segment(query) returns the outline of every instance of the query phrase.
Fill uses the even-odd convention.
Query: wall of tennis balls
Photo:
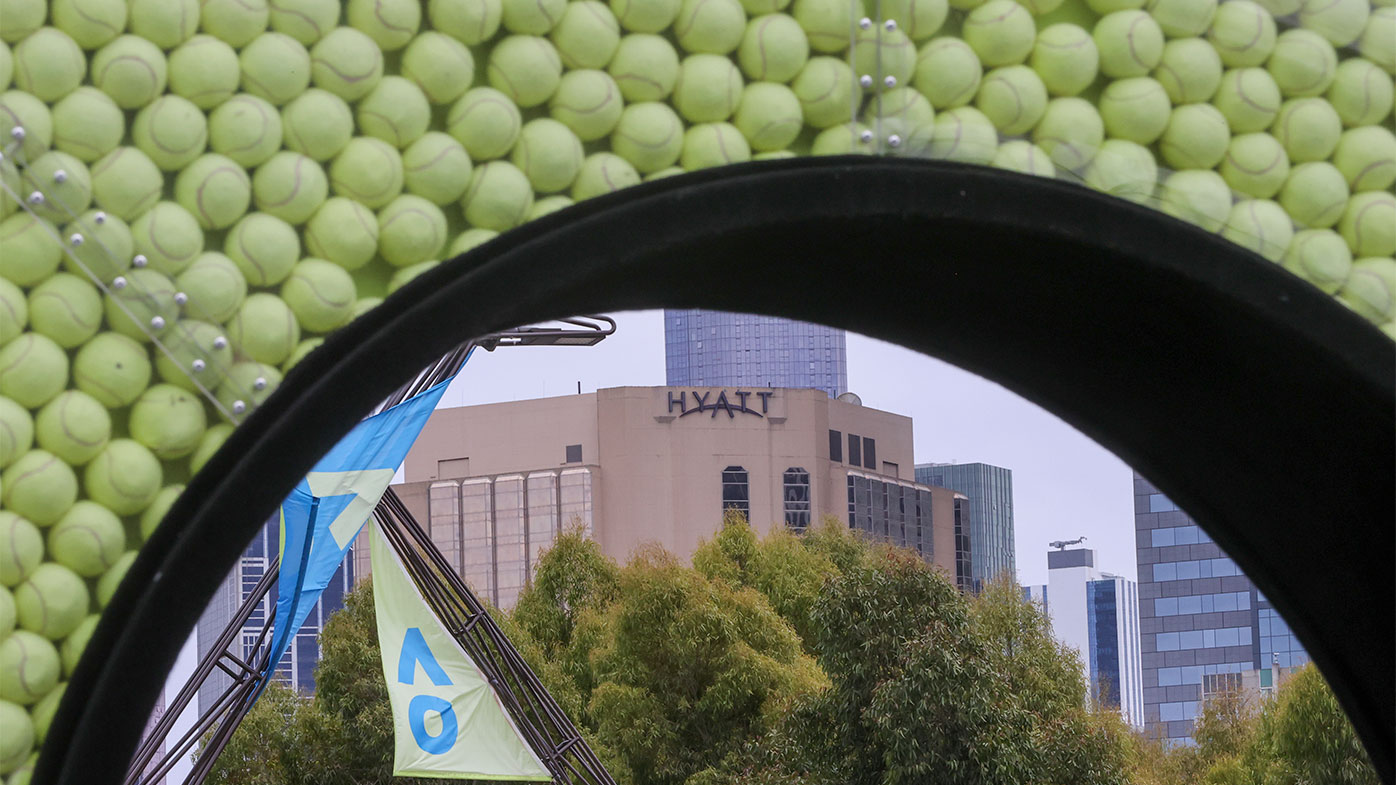
[[[1215,230],[1313,282],[1396,338],[1396,197],[1396,137],[1391,133],[1396,44],[1396,8],[1382,0],[986,0],[610,0],[107,0],[0,0],[0,448],[0,776],[24,783],[69,674],[125,569],[182,488],[246,412],[275,388],[283,373],[322,339],[417,274],[499,233],[580,200],[649,179],[747,159],[858,152],[945,158],[1076,180]]]

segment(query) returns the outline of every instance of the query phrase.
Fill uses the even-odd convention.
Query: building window
[[[803,467],[792,467],[785,471],[783,480],[785,524],[796,531],[803,531],[810,525],[810,475]]]
[[[431,539],[438,547],[443,557],[459,575],[463,572],[462,552],[463,548],[461,523],[459,485],[455,482],[435,482],[428,488],[428,532]]]
[[[723,510],[738,510],[750,520],[749,486],[747,470],[739,466],[728,466],[722,472],[722,502]]]
[[[842,463],[843,459],[842,440],[842,432],[830,429],[829,434],[829,457],[832,462]]]
[[[575,445],[567,445],[565,449],[565,463],[581,463],[583,459],[582,456],[582,445],[577,444]]]
[[[878,467],[876,456],[876,447],[875,440],[871,438],[865,437],[862,440],[862,450],[864,462],[864,466],[875,471]]]
[[[857,466],[861,466],[863,462],[861,449],[862,445],[862,441],[859,436],[852,434],[848,434],[848,462],[852,465]]]

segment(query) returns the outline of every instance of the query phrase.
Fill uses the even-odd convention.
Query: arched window
[[[747,470],[739,466],[728,466],[722,472],[722,502],[723,510],[738,510],[750,520],[749,483]]]
[[[811,511],[811,498],[810,477],[808,471],[801,467],[793,467],[786,470],[783,477],[783,493],[785,522],[788,527],[802,532],[810,525]]]

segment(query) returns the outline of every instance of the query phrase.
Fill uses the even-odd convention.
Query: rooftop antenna
[[[1087,539],[1084,535],[1074,540],[1056,541],[1049,543],[1050,547],[1056,548],[1058,550],[1064,550],[1067,546],[1080,544]]]

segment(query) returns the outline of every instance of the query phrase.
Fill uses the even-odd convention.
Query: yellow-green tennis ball
[[[53,122],[49,109],[44,103],[28,93],[20,90],[10,90],[0,96],[0,132],[8,145],[13,138],[14,129],[23,128],[24,136],[19,148],[23,155],[30,161],[49,149],[53,139]]]
[[[23,291],[6,277],[0,275],[0,347],[8,343],[23,332],[28,320],[27,304]]]
[[[1325,95],[1348,127],[1375,125],[1385,120],[1392,111],[1393,99],[1393,79],[1371,62],[1362,58],[1352,58],[1342,62],[1337,69],[1335,79]]]
[[[1371,258],[1356,260],[1348,279],[1337,294],[1340,301],[1368,320],[1376,324],[1390,323],[1390,327],[1396,327],[1396,322],[1391,322],[1393,315],[1393,294],[1396,290],[1396,267],[1387,267],[1383,270],[1373,269],[1367,265],[1374,263],[1384,263],[1388,265],[1396,265],[1391,259]],[[1394,331],[1388,330],[1389,335]]]
[[[77,354],[73,363],[73,380],[78,388],[109,408],[119,408],[132,403],[148,385],[151,374],[151,364],[145,348],[131,338],[117,332],[105,332],[93,337]]]
[[[351,198],[373,209],[381,208],[401,193],[404,181],[401,157],[395,147],[380,139],[369,137],[355,137],[334,160],[329,169],[330,183],[335,194]]]
[[[316,161],[326,161],[341,152],[354,135],[354,118],[346,102],[336,94],[313,87],[284,106],[281,113],[285,146],[292,151],[305,155]]]
[[[122,33],[127,24],[127,4],[122,0],[54,0],[50,7],[53,24],[68,35],[81,47],[89,50],[98,48]]]
[[[1099,16],[1123,10],[1133,10],[1143,8],[1146,4],[1146,0],[1086,0],[1086,5]]]
[[[885,132],[900,134],[904,140],[923,135],[929,136],[934,127],[935,112],[927,99],[911,87],[899,87],[882,93],[880,100],[870,102],[862,116],[862,123],[874,128],[880,121]]]
[[[1055,96],[1070,96],[1078,94],[1094,81],[1099,71],[1099,54],[1094,40],[1088,32],[1075,24],[1059,23],[1047,27],[1039,32],[1032,52],[1030,64],[1050,93]],[[931,69],[924,78],[937,80],[937,72]],[[943,41],[952,41],[955,39],[939,39]]]
[[[867,30],[859,29],[853,44],[853,60],[855,71],[860,75],[872,76],[877,90],[908,83],[914,73],[918,54],[915,44],[899,28],[891,29],[872,27]]]
[[[76,500],[78,490],[76,477],[71,467],[57,456],[40,449],[33,449],[16,459],[2,474],[4,508],[40,527],[46,527],[58,521]],[[3,352],[0,352],[0,362],[3,362]],[[24,404],[23,400],[16,399],[19,403]]]
[[[574,205],[576,203],[570,197],[562,195],[553,195],[536,201],[533,208],[530,212],[528,220],[534,220]],[[393,291],[440,262],[427,262],[398,271],[389,284],[389,292]]]
[[[693,123],[715,122],[727,119],[733,114],[741,98],[743,86],[741,73],[729,58],[713,54],[695,54],[685,59],[682,63],[674,91],[673,105],[685,119]]]
[[[861,123],[834,125],[817,134],[811,143],[810,154],[815,156],[859,154],[870,154],[874,148],[874,133]]]
[[[175,197],[179,204],[195,218],[199,225],[205,229],[223,229],[230,226],[246,213],[251,199],[251,184],[244,168],[225,156],[211,153],[201,156],[179,173],[175,181]]]
[[[1158,148],[1165,162],[1175,169],[1209,169],[1219,164],[1225,155],[1230,142],[1231,134],[1226,118],[1212,104],[1190,104],[1177,107],[1172,111],[1168,124],[1158,142]]]
[[[13,44],[37,30],[43,25],[48,12],[48,5],[41,0],[6,0],[0,7],[0,12],[4,17],[5,23],[0,28],[0,39]]]
[[[282,135],[281,118],[275,107],[262,98],[245,93],[232,97],[209,114],[209,145],[211,149],[245,167],[254,167],[264,162],[281,147]]]
[[[469,87],[474,77],[474,61],[469,49],[452,37],[436,32],[425,32],[415,38],[405,51],[401,61],[402,74],[419,88],[432,104],[446,104],[457,100]]]
[[[597,0],[579,0],[567,4],[556,26],[551,30],[550,37],[564,65],[569,69],[600,69],[609,64],[618,47],[620,39],[620,26],[608,5]]]
[[[175,299],[176,292],[172,281],[165,275],[152,269],[133,269],[113,282],[105,307],[108,325],[114,331],[142,343],[149,341],[152,333],[159,333],[164,327],[173,323],[179,312],[179,306]]]
[[[1318,97],[1293,98],[1283,104],[1272,128],[1274,135],[1284,147],[1291,160],[1297,163],[1327,159],[1333,152],[1341,136],[1342,126],[1339,116],[1327,101]]]
[[[131,227],[136,252],[145,256],[151,268],[168,276],[176,275],[191,263],[204,249],[204,234],[196,218],[178,203],[163,201],[158,203],[136,220]]]
[[[849,3],[838,0],[795,0],[792,9],[792,15],[806,34],[811,48],[817,52],[829,54],[841,52],[848,47],[854,20],[854,12]]]
[[[56,238],[56,229],[45,220],[25,212],[19,212],[0,222],[0,276],[19,286],[32,286],[48,278],[58,268],[63,250]]]
[[[549,110],[552,117],[565,125],[583,141],[594,141],[603,137],[614,129],[622,114],[623,103],[618,85],[606,72],[597,70],[574,70],[564,74],[557,91],[549,103]]]
[[[1302,4],[1302,0],[1257,0],[1258,3],[1277,18],[1288,16],[1296,13]],[[1378,0],[1378,4],[1385,1],[1386,0]]]
[[[405,150],[402,155],[405,188],[408,192],[427,199],[437,205],[443,205],[458,199],[467,187],[473,165],[463,146],[451,136],[440,132],[433,131],[425,134]]]
[[[34,726],[36,745],[42,745],[65,692],[67,683],[60,683],[35,705],[31,715]]]
[[[68,357],[57,343],[41,333],[28,332],[13,340],[0,349],[0,393],[29,409],[36,409],[51,400],[66,387],[68,376]],[[44,524],[32,516],[26,516],[37,523]]]
[[[166,171],[178,171],[187,165],[204,152],[208,137],[207,122],[203,113],[191,102],[176,95],[165,95],[148,105],[137,114],[132,127],[132,137],[136,145],[160,168]]]
[[[1343,173],[1353,193],[1389,189],[1396,180],[1396,135],[1382,126],[1366,126],[1347,130],[1341,136],[1333,154],[1332,163]]]
[[[679,159],[684,143],[684,126],[672,109],[665,104],[656,102],[641,102],[626,107],[611,137],[611,150],[626,160],[639,172],[648,174],[674,165]],[[799,123],[799,108],[796,102],[796,116]]]
[[[474,168],[469,186],[462,198],[463,214],[471,226],[501,231],[514,227],[524,220],[533,204],[533,189],[526,175],[510,162],[493,161]]]
[[[164,487],[157,494],[155,498],[139,518],[139,532],[142,542],[149,539],[174,503],[183,492],[185,485],[177,484]],[[200,438],[200,444],[204,441],[207,431]]]
[[[156,45],[136,35],[122,35],[102,47],[91,60],[90,71],[92,84],[107,94],[123,109],[137,109],[148,103],[164,91],[167,77],[167,64],[164,55]]]
[[[1284,95],[1292,97],[1317,96],[1326,91],[1335,79],[1338,65],[1337,55],[1332,45],[1320,35],[1310,30],[1292,29],[1280,34],[1266,66],[1271,75]]]
[[[1284,267],[1329,294],[1335,293],[1348,278],[1352,265],[1352,256],[1347,244],[1337,233],[1327,229],[1306,229],[1296,233],[1281,261]]]
[[[759,152],[781,150],[793,142],[799,133],[803,124],[802,108],[796,95],[785,85],[764,82],[751,84],[745,89],[732,122],[746,139],[751,149]]]
[[[969,13],[963,24],[962,35],[965,41],[975,52],[983,64],[990,67],[1023,63],[1032,51],[1036,36],[1035,22],[1027,9],[1012,0],[990,0]]]
[[[334,29],[338,23],[342,9],[341,4],[335,0],[268,0],[269,25],[276,31],[290,36],[305,45],[310,46]]]
[[[751,152],[749,146],[739,130],[733,125],[724,122],[694,125],[685,132],[680,164],[687,172],[705,168],[750,160]]]
[[[225,239],[224,252],[238,267],[251,286],[274,286],[284,280],[300,256],[300,243],[295,229],[281,219],[267,213],[253,212],[240,219],[229,231]]]
[[[0,396],[0,468],[7,466],[32,447],[34,436],[34,423],[28,411],[17,403],[7,397]],[[3,539],[3,532],[0,532],[0,539]]]
[[[311,50],[311,74],[315,85],[353,103],[368,94],[382,79],[384,66],[382,51],[374,40],[361,31],[347,27],[340,27],[332,31],[316,43]]]
[[[914,41],[921,42],[936,34],[943,27],[949,12],[948,3],[943,0],[886,0],[882,6],[884,18],[895,20],[901,30]],[[1040,15],[1060,5],[1060,0],[1035,0],[1028,4],[1029,10]]]
[[[70,246],[71,255],[64,258],[64,268],[86,280],[93,278],[103,283],[109,283],[118,275],[130,268],[134,252],[134,240],[128,225],[121,219],[98,210],[91,210],[79,217],[64,228],[64,235],[70,237],[75,234],[84,236],[84,242],[75,247]]]
[[[85,278],[66,273],[57,273],[31,290],[28,299],[30,329],[52,339],[63,348],[73,348],[79,346],[94,335],[101,323],[102,313],[101,299],[96,288]]]
[[[455,38],[468,46],[474,46],[492,38],[498,30],[502,20],[502,8],[500,0],[429,0],[428,11],[432,27]]]
[[[90,639],[100,617],[96,614],[90,614],[66,637],[60,647],[61,660],[64,674],[70,676],[77,665],[80,657]]]
[[[1396,253],[1396,199],[1390,192],[1374,191],[1356,194],[1350,198],[1338,225],[1340,233],[1356,257],[1389,257]]]
[[[1164,181],[1159,193],[1159,207],[1163,212],[1196,225],[1210,232],[1220,231],[1232,205],[1231,193],[1224,179],[1216,172],[1205,170],[1182,170],[1172,174]]]
[[[1207,37],[1217,51],[1223,63],[1231,68],[1245,68],[1263,65],[1270,56],[1275,46],[1277,39],[1274,17],[1265,9],[1251,0],[1231,0],[1221,5],[1214,16]]]
[[[33,705],[58,684],[60,672],[60,663],[57,651],[51,642],[40,635],[21,629],[14,632],[0,643],[0,707]],[[21,709],[17,713],[4,708],[5,728],[17,728],[17,736],[32,738],[32,728],[28,713]],[[25,751],[17,756],[21,759],[28,753],[27,744]],[[10,717],[23,717],[23,720],[8,721]]]
[[[552,193],[564,190],[570,186],[580,168],[584,156],[581,141],[566,125],[549,118],[540,118],[524,124],[510,160],[526,175],[536,191],[543,193]]]
[[[137,218],[149,209],[158,201],[164,186],[164,179],[158,167],[143,152],[133,147],[118,147],[97,161],[90,169],[94,201],[98,207],[129,222]]]
[[[30,162],[26,174],[26,184],[41,189],[45,198],[43,202],[32,206],[33,211],[41,217],[57,223],[69,220],[72,216],[86,210],[91,201],[91,177],[86,165],[73,156],[57,151],[48,151]]]
[[[1027,132],[1039,121],[1045,111],[1048,99],[1046,87],[1036,73],[1028,66],[1016,65],[992,69],[982,80],[975,103],[976,107],[987,116],[998,130],[1005,135],[1019,135]]]
[[[56,28],[46,27],[32,33],[17,44],[13,50],[15,86],[50,104],[68,94],[82,82],[87,63],[78,44],[64,32]]]
[[[269,21],[269,10],[266,0],[201,0],[201,30],[235,47],[244,47],[266,31]]]
[[[1083,98],[1063,97],[1051,100],[1033,133],[1032,140],[1049,154],[1053,161],[1062,168],[1079,173],[1090,161],[1104,139],[1104,123],[1097,109]]]
[[[273,32],[260,35],[243,49],[239,56],[242,86],[245,91],[280,107],[305,91],[309,85],[311,76],[310,54],[302,44],[289,36]]]
[[[1233,133],[1245,133],[1264,130],[1270,127],[1278,114],[1281,104],[1280,90],[1268,72],[1260,68],[1239,68],[1227,71],[1223,76],[1221,84],[1212,102],[1226,118]]]
[[[478,87],[469,91],[453,106],[448,115],[447,126],[449,133],[460,142],[474,161],[483,161],[501,157],[509,152],[517,140],[522,124],[520,110],[507,96],[495,89],[486,87]]]
[[[207,252],[195,259],[176,279],[176,286],[187,298],[184,308],[185,315],[193,319],[215,323],[222,323],[234,315],[247,294],[247,283],[242,273],[233,261],[221,253]]]
[[[1255,252],[1273,262],[1280,262],[1294,237],[1293,225],[1289,216],[1276,202],[1266,199],[1239,201],[1232,207],[1221,233],[1224,238]]]
[[[172,92],[188,100],[201,109],[210,110],[218,106],[236,93],[239,85],[241,74],[237,53],[226,43],[210,35],[197,35],[170,53],[168,61],[169,69],[168,85]]]
[[[1170,41],[1165,45],[1159,64],[1152,75],[1163,86],[1169,100],[1176,105],[1203,102],[1211,99],[1220,85],[1223,72],[1221,61],[1213,47],[1201,38],[1184,38]]]
[[[12,592],[0,584],[0,641],[9,636],[15,629],[17,622],[17,612]],[[4,760],[7,751],[0,749],[0,761]],[[0,550],[5,546],[0,545]]]
[[[286,358],[300,340],[300,327],[291,308],[279,297],[266,293],[257,293],[249,296],[228,325],[228,336],[236,347],[239,356],[272,365],[278,364]]]
[[[199,446],[189,458],[191,474],[197,474],[222,445],[233,430],[233,426],[227,423],[220,423],[212,426],[207,430]]]
[[[156,354],[155,369],[163,381],[191,392],[198,390],[195,380],[206,387],[212,387],[233,362],[233,352],[224,330],[216,325],[194,320],[182,320],[163,330],[160,336],[165,350]]]
[[[370,210],[354,200],[343,197],[331,197],[308,222],[305,228],[306,249],[313,256],[331,261],[349,270],[361,268],[371,260],[377,251],[378,239],[378,226],[376,218]]]
[[[36,744],[35,734],[30,714],[22,708],[20,704],[10,700],[7,690],[5,699],[0,700],[0,727],[7,728],[7,733],[0,737],[0,773],[9,774],[20,769]],[[15,773],[12,779],[19,780],[20,774]],[[7,632],[0,640],[5,640],[8,636]],[[11,598],[8,603],[14,604]]]
[[[200,17],[199,0],[130,0],[129,11],[129,28],[132,33],[149,41],[164,50],[170,50],[192,37],[198,28]]]
[[[125,550],[125,533],[120,519],[108,509],[94,502],[83,500],[74,504],[48,532],[48,552],[54,561],[80,576],[96,577],[109,568]],[[81,610],[86,615],[86,607]]]
[[[1107,133],[1112,137],[1142,144],[1151,144],[1162,135],[1169,121],[1172,107],[1167,94],[1159,82],[1149,77],[1135,77],[1113,81],[1104,90],[1099,101],[1099,108]]]
[[[1373,8],[1356,46],[1364,57],[1378,64],[1389,73],[1396,72],[1396,7]]]
[[[396,270],[386,286],[387,293],[391,294],[404,286],[418,276],[440,265],[439,260],[430,260]],[[567,197],[553,196],[535,203],[534,210],[530,213],[528,220],[533,220],[538,217],[537,210],[545,201],[552,205],[552,200],[565,199],[568,206],[572,203]]]
[[[604,152],[593,154],[587,157],[571,191],[572,198],[578,201],[608,193],[639,183],[640,176],[633,166],[618,155]]]
[[[448,258],[454,258],[496,237],[499,233],[492,230],[475,228],[469,229],[457,236],[448,249],[445,255]]]
[[[351,26],[365,33],[384,51],[394,51],[407,45],[416,34],[421,24],[422,9],[419,0],[349,0],[346,4],[346,17]]]
[[[610,6],[622,27],[633,33],[657,33],[667,28],[675,21],[680,9],[680,0],[610,0]]]
[[[1202,35],[1209,30],[1218,6],[1217,0],[1149,0],[1148,11],[1160,27],[1164,34],[1170,38],[1184,38]]]
[[[1368,0],[1305,0],[1299,10],[1299,23],[1303,28],[1313,30],[1321,35],[1336,47],[1343,47],[1353,43],[1360,37],[1367,23],[1371,9]]]
[[[932,158],[988,165],[997,153],[998,136],[993,124],[984,114],[975,108],[965,106],[938,113],[935,120],[935,129],[927,154]]]
[[[44,553],[42,536],[34,525],[16,513],[5,510],[0,512],[0,586],[13,587],[27,579],[43,560]]]
[[[808,40],[803,30],[793,17],[783,14],[770,14],[752,19],[748,24],[737,50],[738,61],[744,73],[752,80],[785,83],[793,79],[808,61],[810,49]]]
[[[1113,78],[1123,78],[1146,75],[1158,65],[1161,59],[1164,45],[1164,36],[1157,23],[1147,13],[1137,10],[1124,10],[1109,14],[1101,18],[1094,28],[1093,38],[1099,53],[1101,73]]]
[[[438,256],[447,239],[447,223],[444,215],[436,205],[418,196],[404,195],[396,199],[379,213],[379,254],[394,267],[406,267]],[[353,297],[348,297],[348,303],[352,304]]]
[[[854,73],[847,64],[835,57],[817,56],[810,59],[790,85],[800,102],[806,124],[817,129],[823,129],[849,120],[850,104],[857,88]],[[740,74],[736,87],[740,90]]]
[[[117,562],[98,579],[93,594],[99,608],[105,609],[116,592],[130,567],[137,555],[137,551],[128,551],[118,558]]]
[[[1290,160],[1281,144],[1275,137],[1265,133],[1240,134],[1232,139],[1226,156],[1219,168],[1220,173],[1231,188],[1247,196],[1266,200],[1276,194],[1283,185],[1290,172]]]
[[[284,151],[275,155],[256,170],[253,179],[253,192],[257,209],[294,225],[303,224],[315,213],[328,196],[328,180],[322,168],[310,158],[295,152]]]
[[[983,74],[982,66],[976,54],[965,42],[957,38],[946,36],[933,39],[919,49],[913,86],[938,110],[953,108],[965,105],[975,97]]]
[[[724,55],[733,51],[738,47],[747,23],[746,14],[738,0],[684,0],[674,24],[674,32],[680,46],[688,52]]]
[[[1347,205],[1350,193],[1346,180],[1337,168],[1326,162],[1306,162],[1294,167],[1282,188],[1278,200],[1299,226],[1309,229],[1329,228],[1337,223]]]
[[[400,149],[405,147],[425,133],[431,121],[431,107],[426,96],[418,86],[408,79],[397,76],[385,76],[374,90],[361,100],[357,108],[358,128],[368,135],[385,141]]]
[[[614,79],[627,102],[657,101],[668,97],[673,90],[677,81],[680,67],[677,52],[667,40],[657,35],[647,34],[634,34],[623,37],[608,67],[608,72]]]
[[[536,36],[512,35],[499,42],[491,52],[487,72],[490,85],[506,95],[518,106],[527,108],[543,104],[553,95],[561,79],[562,65],[556,50],[548,39]]]
[[[19,626],[24,630],[41,636],[51,641],[60,641],[75,629],[88,613],[90,600],[85,582],[69,568],[57,563],[49,562],[39,566],[29,578],[15,588],[14,594]],[[50,549],[53,541],[50,537]]]
[[[54,105],[52,112],[55,128],[53,144],[57,149],[86,162],[93,162],[115,149],[125,135],[125,118],[120,108],[104,93],[92,87],[83,86],[76,89]]]
[[[509,32],[527,35],[545,35],[552,30],[561,18],[568,4],[566,0],[502,0],[502,24]]]
[[[220,403],[227,411],[235,410],[239,401],[247,408],[259,406],[272,394],[282,381],[282,375],[276,368],[261,363],[247,361],[234,364],[218,388],[217,396]]]
[[[132,406],[128,425],[131,438],[151,450],[154,455],[164,461],[183,457],[193,452],[202,437],[207,425],[203,404],[196,394],[170,384],[159,384],[148,389]]]
[[[298,263],[280,289],[280,296],[290,308],[303,329],[311,332],[326,333],[347,323],[352,316],[357,293],[353,279],[343,267],[324,260],[309,258]],[[418,197],[400,197],[399,199],[418,199]]]

